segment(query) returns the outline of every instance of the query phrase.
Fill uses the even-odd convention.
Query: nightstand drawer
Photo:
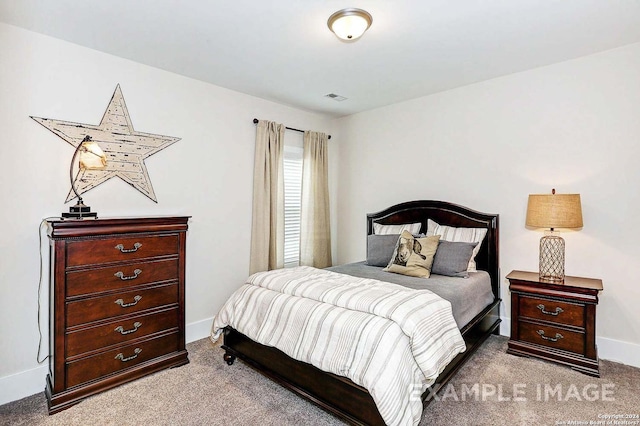
[[[84,299],[67,303],[67,319],[66,323],[67,327],[71,327],[113,317],[130,314],[149,309],[172,304],[178,304],[178,283],[151,287],[144,289],[139,289],[97,297]]]
[[[95,264],[119,262],[123,261],[160,256],[175,255],[179,254],[179,240],[178,235],[160,235],[158,236],[135,236],[117,237],[106,239],[97,239],[76,241],[72,241],[67,244],[67,267]]]
[[[146,361],[152,360],[162,355],[178,351],[179,345],[178,333],[175,333],[163,336],[114,349],[110,351],[99,354],[67,363],[67,376],[66,387],[72,387],[129,368]]]
[[[525,322],[519,322],[519,340],[580,354],[584,354],[585,342],[585,334],[560,328]]]
[[[537,319],[584,328],[585,324],[585,309],[584,305],[567,303],[559,301],[532,297],[528,296],[520,296],[519,316]]]
[[[136,262],[117,266],[77,271],[67,272],[67,297],[71,297],[96,293],[143,285],[163,281],[178,280],[179,276],[179,264],[178,259],[170,259],[168,260],[141,262]]]
[[[176,329],[179,327],[178,308],[171,309],[127,318],[123,320],[113,321],[103,325],[88,328],[68,333],[66,343],[67,345],[66,354],[68,358],[94,350],[114,345],[125,344],[129,341],[166,330]]]

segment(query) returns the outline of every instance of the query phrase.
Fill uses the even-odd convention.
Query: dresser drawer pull
[[[556,333],[555,337],[551,337],[545,336],[545,332],[542,330],[538,330],[537,332],[540,336],[542,339],[547,340],[552,342],[556,342],[564,337],[562,334],[558,333]]]
[[[114,247],[119,250],[120,250],[121,253],[127,253],[136,252],[142,245],[141,243],[137,242],[136,242],[133,247],[132,249],[125,249],[123,244],[119,244]]]
[[[121,271],[116,272],[114,275],[124,281],[129,280],[135,279],[136,278],[141,274],[142,270],[138,269],[136,269],[132,272],[134,272],[134,275],[129,276],[125,276],[123,272]]]
[[[142,349],[138,348],[137,347],[134,351],[134,355],[128,357],[124,357],[123,353],[120,353],[116,355],[114,359],[118,359],[122,361],[122,362],[126,362],[135,359],[142,351]]]
[[[123,299],[119,299],[114,302],[124,308],[136,305],[142,298],[142,296],[138,295],[137,294],[134,298],[134,302],[128,303],[124,303],[124,301]]]
[[[540,303],[537,307],[543,314],[557,316],[558,314],[563,312],[563,309],[559,307],[556,307],[555,312],[550,312],[545,310],[545,305],[541,304]]]
[[[136,332],[141,326],[143,324],[140,322],[136,322],[133,324],[134,328],[133,329],[125,330],[124,329],[122,326],[119,326],[114,329],[115,332],[119,332],[120,334],[125,335]]]

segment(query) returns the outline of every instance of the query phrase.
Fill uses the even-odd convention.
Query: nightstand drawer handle
[[[119,244],[114,247],[119,250],[120,250],[121,253],[127,253],[136,252],[142,245],[141,243],[137,242],[136,242],[133,247],[132,249],[125,249],[123,244]]]
[[[537,307],[543,314],[557,316],[558,314],[563,312],[563,309],[559,307],[556,307],[555,312],[550,312],[545,310],[545,306],[542,304],[538,304]]]
[[[124,303],[124,301],[123,299],[119,299],[114,302],[124,308],[136,305],[142,298],[142,296],[138,295],[137,294],[134,298],[134,302],[128,303]]]
[[[139,348],[135,348],[134,353],[134,355],[128,357],[124,357],[123,353],[120,353],[116,355],[114,359],[119,359],[123,362],[126,362],[135,359],[142,351],[143,350]]]
[[[140,275],[142,271],[139,269],[135,269],[134,271],[134,275],[128,276],[124,276],[124,273],[121,271],[116,272],[114,275],[124,281],[129,280],[135,279],[136,278]]]
[[[133,329],[125,330],[124,330],[123,326],[119,326],[114,329],[115,332],[119,332],[120,334],[125,335],[136,332],[141,326],[143,324],[140,322],[136,322],[133,324],[134,328]]]
[[[540,336],[542,339],[554,342],[557,342],[558,340],[563,338],[563,335],[559,334],[561,333],[556,333],[555,337],[549,337],[545,336],[545,332],[542,330],[538,330],[537,332]]]

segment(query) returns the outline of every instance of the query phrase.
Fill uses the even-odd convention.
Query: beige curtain
[[[326,133],[304,131],[303,164],[302,195],[300,264],[320,268],[324,268],[332,265],[331,252],[330,212],[329,207],[328,174],[328,139]]]
[[[277,123],[264,120],[257,122],[254,168],[253,207],[250,262],[250,273],[280,268],[284,267],[284,190],[283,167],[283,150],[285,126]]]

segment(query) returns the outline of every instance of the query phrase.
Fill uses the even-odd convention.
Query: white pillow
[[[487,228],[459,228],[440,225],[428,218],[427,236],[437,235],[441,235],[441,240],[453,242],[459,242],[478,243],[473,250],[471,258],[468,264],[467,272],[477,272],[475,258],[479,251],[483,240],[487,232]]]
[[[421,226],[421,222],[415,223],[395,225],[384,225],[374,222],[373,225],[374,230],[374,234],[380,235],[399,234],[406,230],[412,234],[418,234],[420,230]]]

